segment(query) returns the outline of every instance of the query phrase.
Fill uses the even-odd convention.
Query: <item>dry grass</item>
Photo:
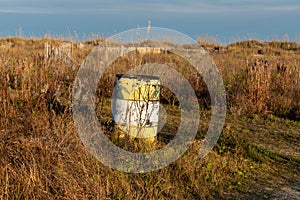
[[[249,41],[247,42],[233,44],[223,48],[220,53],[211,53],[221,72],[225,83],[228,96],[230,111],[236,114],[271,114],[295,120],[299,120],[300,96],[299,78],[300,74],[300,49],[299,45],[295,43],[279,42],[269,42]]]
[[[198,159],[197,154],[209,123],[209,106],[202,107],[200,124],[197,137],[188,152],[181,158],[167,167],[155,172],[143,174],[126,174],[110,169],[99,162],[87,152],[78,137],[73,121],[70,106],[72,85],[79,65],[92,48],[92,41],[85,49],[74,47],[72,67],[68,62],[58,60],[44,59],[43,54],[44,42],[57,46],[63,41],[53,40],[26,40],[19,38],[0,39],[0,42],[0,172],[0,199],[178,199],[257,198],[261,199],[274,197],[274,191],[279,191],[283,188],[299,185],[300,175],[299,139],[300,127],[299,121],[292,121],[286,118],[299,120],[300,95],[299,88],[300,72],[299,63],[300,49],[293,44],[276,42],[264,43],[255,41],[235,44],[222,48],[207,47],[218,66],[225,82],[229,100],[228,107],[229,113],[222,135],[214,149],[205,159]],[[193,85],[202,106],[209,103],[205,85],[196,80],[192,70],[183,70],[178,67],[185,63],[172,55],[161,57],[147,55],[133,61],[131,56],[117,61],[114,65],[134,66],[147,60],[158,59],[163,63],[168,64],[181,71]],[[162,100],[170,116],[167,120],[165,132],[174,132],[179,119],[176,115],[178,108],[174,96],[166,89],[163,93]],[[106,98],[99,98],[97,104],[98,113],[102,111],[100,120],[108,132],[112,129],[110,122],[111,118],[109,105]],[[101,80],[102,90],[98,91],[99,97],[110,97],[113,80],[113,73],[121,73],[115,70],[108,73]],[[161,134],[158,145],[165,145],[172,136]]]

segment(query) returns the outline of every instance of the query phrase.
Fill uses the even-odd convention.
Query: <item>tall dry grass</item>
[[[197,154],[209,123],[209,98],[205,85],[201,80],[200,75],[195,73],[183,60],[171,54],[167,54],[163,56],[151,55],[128,56],[116,61],[101,79],[99,85],[97,107],[102,112],[101,116],[106,116],[103,122],[111,120],[109,105],[105,102],[112,92],[114,73],[120,73],[134,66],[153,60],[169,65],[180,71],[192,84],[202,106],[201,121],[197,136],[190,150],[181,158],[167,167],[156,172],[144,174],[126,174],[113,170],[99,162],[88,153],[78,137],[73,121],[70,106],[72,85],[81,62],[92,49],[92,44],[84,49],[75,47],[73,55],[74,67],[63,61],[43,58],[44,42],[57,46],[61,41],[48,39],[42,40],[25,40],[21,38],[0,39],[0,156],[0,199],[203,199],[244,197],[249,198],[255,194],[258,199],[269,193],[260,195],[254,192],[262,186],[274,187],[280,173],[280,180],[292,180],[299,169],[299,161],[295,158],[274,153],[258,147],[250,143],[251,135],[247,137],[248,124],[231,114],[215,149],[204,159],[198,159]],[[220,48],[216,52],[214,46],[210,53],[215,60],[223,77],[228,95],[228,110],[235,114],[274,114],[294,118],[299,110],[299,50],[289,50],[269,44],[265,47],[260,44],[250,43],[245,46],[240,44]],[[178,123],[176,98],[166,87],[162,92],[162,101],[170,115],[167,121],[167,131],[175,131],[173,125]],[[273,124],[275,133],[283,122],[276,117]],[[262,47],[264,53],[261,59],[253,58]],[[259,120],[251,119],[251,123],[263,124]],[[299,127],[289,121],[289,132],[291,127]],[[102,125],[109,130],[110,122]],[[287,138],[294,137],[285,133]],[[117,68],[117,66],[127,66],[124,68]],[[247,45],[253,45],[249,49]],[[258,187],[252,188],[258,183]]]
[[[211,50],[211,55],[215,60],[223,76],[228,96],[229,110],[234,113],[239,114],[251,114],[255,113],[264,114],[271,114],[295,120],[300,120],[299,112],[300,108],[299,99],[299,95],[300,87],[299,83],[300,67],[300,49],[296,43],[280,42],[270,42],[248,41],[248,42],[233,44],[223,48],[222,53],[217,53]]]

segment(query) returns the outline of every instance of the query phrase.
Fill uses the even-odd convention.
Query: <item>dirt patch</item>
[[[284,187],[282,188],[278,191],[273,191],[275,192],[273,196],[271,198],[275,200],[275,199],[278,200],[299,200],[300,198],[300,185],[292,187]]]

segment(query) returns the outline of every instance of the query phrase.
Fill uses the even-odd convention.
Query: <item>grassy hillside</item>
[[[157,60],[181,70],[185,77],[190,81],[198,96],[201,107],[201,120],[196,139],[189,150],[179,159],[167,167],[158,171],[144,174],[128,174],[116,171],[105,166],[90,155],[79,138],[73,121],[71,107],[71,94],[73,81],[82,61],[100,41],[92,41],[71,44],[71,42],[51,39],[34,39],[8,38],[0,40],[0,194],[0,199],[271,199],[298,199],[300,191],[300,144],[300,49],[297,43],[249,41],[223,46],[201,43],[215,61],[222,75],[226,89],[228,101],[228,113],[221,137],[211,153],[203,159],[199,159],[197,154],[208,127],[210,119],[209,99],[205,84],[196,81],[189,70],[179,68],[187,64],[174,55],[167,55],[160,57],[149,55],[141,56],[135,59],[129,56],[116,61],[99,83],[98,97],[96,101],[98,118],[107,132],[113,131],[111,120],[110,105],[108,100],[111,94],[114,73],[121,73],[113,66],[125,66],[126,69],[149,60]],[[165,87],[162,92],[161,99],[169,115],[164,131],[174,133],[180,121],[176,99]],[[52,47],[68,46],[71,51],[70,56],[46,56],[44,48],[46,43]],[[161,133],[154,147],[167,145],[169,137]],[[141,145],[138,140],[134,145]]]

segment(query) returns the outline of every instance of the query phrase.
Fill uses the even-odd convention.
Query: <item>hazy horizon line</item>
[[[270,42],[274,41],[281,42],[294,42],[299,44],[300,46],[300,33],[295,33],[295,39],[291,39],[291,37],[287,34],[285,34],[280,37],[276,35],[272,36],[269,36],[270,39],[261,39],[254,36],[254,37],[250,35],[244,35],[235,37],[233,36],[234,39],[230,39],[230,41],[222,41],[222,39],[220,36],[210,35],[206,35],[208,34],[203,35],[199,34],[199,36],[194,40],[198,42],[201,41],[209,43],[228,45],[239,42],[252,41],[254,40],[262,42]],[[86,41],[102,39],[106,39],[114,35],[116,34],[113,34],[106,37],[102,37],[100,36],[105,34],[97,33],[90,33],[88,34],[82,33],[81,37],[68,33],[46,33],[42,36],[38,36],[33,34],[29,35],[25,35],[24,33],[19,33],[7,35],[2,35],[0,31],[0,39],[16,38],[29,39],[47,39],[45,38],[60,40],[67,40],[72,41],[77,43]]]

